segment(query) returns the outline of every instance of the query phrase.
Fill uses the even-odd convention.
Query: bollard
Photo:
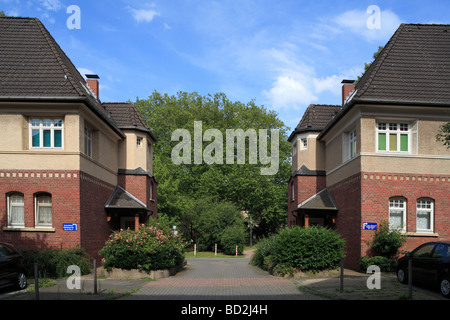
[[[39,300],[39,290],[38,273],[38,264],[36,263],[34,263],[34,270],[35,286],[35,294],[36,300]]]
[[[412,299],[412,261],[411,257],[408,261],[408,298],[411,299]]]
[[[344,258],[341,258],[340,265],[340,292],[342,293],[344,289]]]
[[[236,246],[236,256],[238,256],[238,246]]]
[[[196,244],[194,244],[194,257],[196,257]]]
[[[94,259],[94,294],[97,294],[97,274],[96,259]]]
[[[217,256],[217,244],[215,244],[215,256]]]

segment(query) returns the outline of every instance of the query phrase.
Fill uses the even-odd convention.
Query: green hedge
[[[25,265],[28,277],[34,277],[34,264],[38,263],[38,269],[39,277],[44,278],[62,278],[70,276],[67,272],[67,268],[72,265],[77,265],[80,269],[82,275],[90,274],[90,258],[82,248],[75,248],[71,249],[50,249],[40,250],[36,249],[26,250],[20,250],[25,259]]]
[[[266,239],[260,243],[251,263],[280,274],[291,274],[296,271],[309,271],[316,272],[336,269],[339,265],[339,263],[344,254],[344,249],[345,241],[333,230],[326,228],[313,226],[309,228],[302,228],[297,226],[292,228],[287,228],[276,235],[270,240]]]
[[[375,265],[379,267],[381,272],[395,272],[396,270],[397,262],[396,260],[381,256],[375,256],[373,257],[361,257],[360,262],[360,267],[362,271],[366,271],[370,266]]]
[[[243,226],[237,225],[233,225],[226,228],[223,232],[221,236],[220,243],[224,253],[228,255],[232,255],[236,254],[236,246],[238,246],[238,256],[243,254],[246,238],[246,234]]]
[[[139,269],[148,271],[165,269],[177,266],[184,261],[184,245],[180,236],[175,236],[169,227],[160,225],[155,222],[151,222],[152,225],[144,226],[140,226],[139,231],[129,230],[123,230],[114,232],[99,253],[104,257],[103,267],[109,270],[113,268],[128,269]]]

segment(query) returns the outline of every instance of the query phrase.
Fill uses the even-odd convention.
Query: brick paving
[[[204,258],[189,259],[186,267],[182,272],[172,277],[146,283],[138,292],[124,298],[120,300],[320,300],[320,297],[307,293],[301,292],[293,282],[287,279],[275,277],[260,269],[249,264],[250,258],[221,259],[217,258],[210,259]]]

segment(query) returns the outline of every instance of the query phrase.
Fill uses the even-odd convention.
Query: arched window
[[[25,227],[24,214],[24,196],[22,193],[15,192],[8,194],[7,198],[8,206],[8,227],[18,228],[19,227]]]
[[[393,197],[389,199],[389,223],[390,229],[406,232],[406,199],[402,197]]]
[[[416,213],[416,226],[417,232],[434,232],[434,203],[433,199],[429,198],[421,198],[417,200]]]
[[[52,227],[52,196],[47,193],[40,193],[35,196],[35,211],[36,209],[35,216],[36,218],[35,223],[36,227]]]

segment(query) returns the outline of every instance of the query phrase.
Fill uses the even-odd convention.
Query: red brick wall
[[[152,217],[156,219],[157,217],[157,184],[154,178],[147,175],[132,175],[120,174],[118,180],[118,184],[123,188],[145,204],[147,205],[147,208],[153,212]],[[150,196],[150,184],[152,187],[152,196]]]
[[[68,248],[75,247],[80,244],[80,231],[71,232],[67,231],[62,231],[63,223],[76,223],[80,224],[80,194],[79,171],[7,171],[0,171],[0,241],[8,242],[20,248]],[[34,228],[35,224],[34,196],[36,193],[45,192],[52,195],[52,224],[56,232],[19,232],[3,231],[8,224],[7,217],[7,194],[11,192],[21,192],[24,196],[25,228]]]
[[[419,198],[426,197],[434,200],[434,231],[438,236],[431,236],[425,237],[412,234],[408,237],[408,241],[402,250],[411,250],[423,243],[431,241],[446,240],[450,240],[450,176],[421,175],[407,174],[381,173],[364,173],[362,176],[362,216],[363,222],[374,222],[379,223],[384,220],[389,221],[389,198],[398,196],[405,198],[407,203],[407,228],[407,232],[416,233],[416,203]],[[364,231],[362,239],[363,243],[372,238],[374,231]],[[363,245],[361,252],[364,255],[368,253],[369,249],[367,245]]]
[[[291,178],[288,185],[288,225],[293,227],[295,219],[292,212],[299,207],[297,206],[322,190],[326,187],[326,181],[325,176],[304,176],[298,175]],[[292,183],[294,186],[294,199],[292,199]]]
[[[0,171],[0,241],[9,242],[21,249],[70,248],[82,246],[92,258],[99,258],[98,251],[102,248],[110,233],[111,229],[107,221],[104,205],[115,187],[82,172],[73,171]],[[11,192],[19,192],[24,194],[25,228],[32,228],[28,231],[3,231],[7,224],[7,195]],[[55,232],[39,232],[33,230],[35,222],[34,207],[34,195],[40,192],[45,192],[52,195],[52,224]],[[78,231],[63,231],[63,223],[78,223]]]
[[[80,219],[81,245],[91,257],[99,262],[100,258],[98,251],[103,247],[111,232],[111,227],[107,220],[107,216],[104,205],[114,190],[115,186],[108,184],[89,175],[81,172],[80,179],[81,192],[80,195]]]
[[[327,188],[333,197],[338,207],[338,211],[336,219],[336,230],[346,241],[346,248],[345,246],[346,255],[345,266],[348,268],[359,269],[359,261],[361,249],[361,196],[360,175],[358,174],[341,181],[333,186]]]
[[[328,188],[335,200],[339,209],[336,222],[336,230],[346,239],[346,252],[347,258],[345,262],[346,267],[359,270],[359,260],[361,256],[370,255],[370,248],[367,242],[373,238],[376,231],[364,230],[362,225],[365,221],[379,224],[384,220],[389,221],[389,198],[398,196],[403,197],[407,200],[407,232],[416,233],[416,203],[419,198],[426,197],[434,200],[434,233],[439,236],[427,236],[410,234],[406,243],[402,250],[411,250],[423,243],[431,241],[450,240],[450,177],[446,176],[420,175],[384,173],[361,173],[344,180]]]

